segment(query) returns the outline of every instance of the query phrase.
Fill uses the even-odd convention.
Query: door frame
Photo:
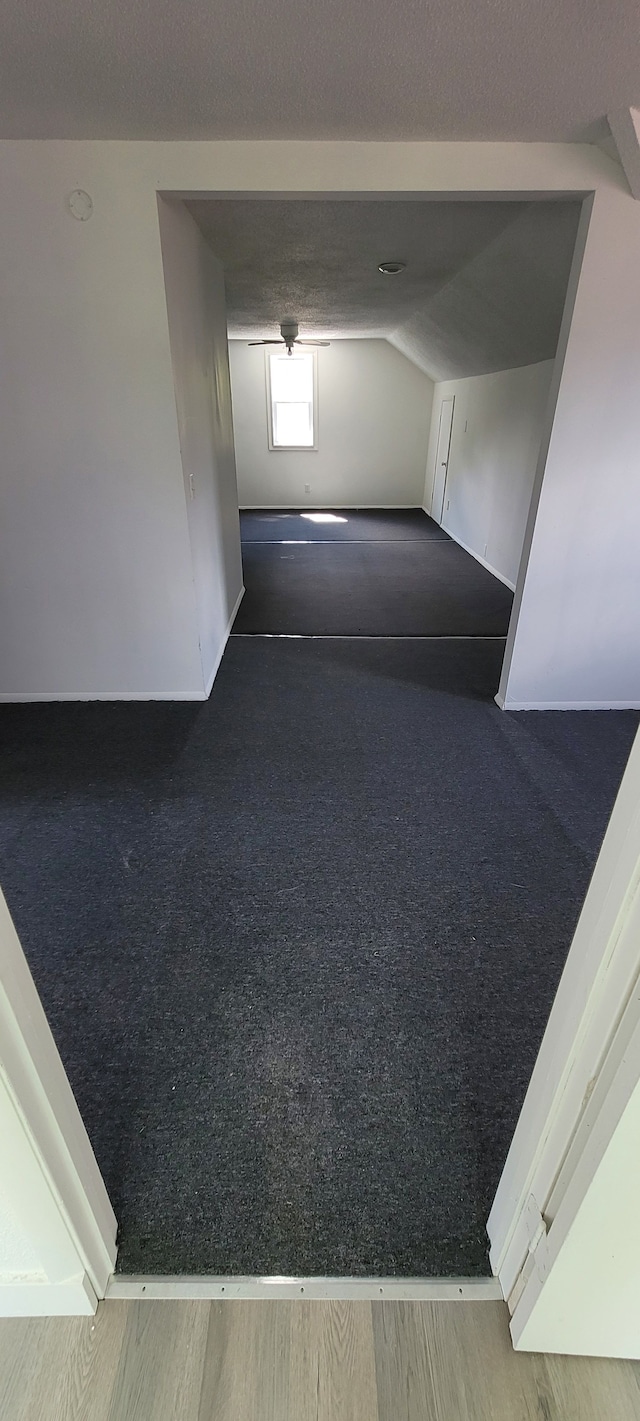
[[[491,1264],[512,1314],[512,1333],[516,1345],[618,1122],[637,1078],[640,1045],[640,729],[636,736],[573,939],[488,1222]]]
[[[40,1266],[0,1285],[0,1316],[92,1313],[104,1293],[116,1261],[116,1219],[84,1125],[4,897],[0,891],[0,1089],[4,1111],[16,1146],[13,1170],[2,1170],[3,1195],[13,1218],[27,1239]]]
[[[111,222],[117,222],[119,201],[143,216],[151,239],[158,195],[180,199],[233,196],[407,200],[481,199],[515,201],[575,197],[588,203],[597,189],[627,192],[620,166],[592,144],[282,142],[222,141],[120,144],[133,155],[133,168],[117,182],[104,158],[110,148],[117,165],[118,144],[51,142],[52,167],[61,191],[77,185],[79,163],[83,183],[96,184]],[[577,1091],[578,1065],[603,1061],[621,1012],[624,994],[616,947],[616,929],[630,883],[621,883],[612,843],[622,852],[620,803],[629,806],[628,774],[623,784],[570,955],[490,1218],[493,1266],[510,1297],[532,1240],[521,1226],[530,1191],[537,1186],[543,1211],[546,1196],[539,1183],[554,1179],[575,1135],[591,1074]],[[115,1218],[81,1119],[3,900],[0,904],[0,1018],[7,1082],[77,1258],[85,1301],[103,1295],[115,1260]],[[573,308],[570,290],[547,416],[550,433]],[[577,285],[582,253],[576,250],[573,281]],[[45,1284],[50,1293],[65,1280],[50,1277]],[[159,242],[156,251],[157,281],[162,281]],[[517,602],[509,637],[515,634]],[[34,145],[23,144],[27,159]]]

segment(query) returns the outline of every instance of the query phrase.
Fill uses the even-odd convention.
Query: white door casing
[[[640,1356],[640,1326],[632,1352],[628,1334],[619,1333],[623,1352],[615,1353],[607,1328],[613,1304],[604,1307],[605,1290],[630,1290],[622,1257],[618,1276],[610,1268],[615,1220],[602,1215],[598,1232],[604,1240],[610,1227],[607,1269],[597,1264],[597,1249],[589,1282],[576,1286],[578,1256],[571,1262],[568,1250],[588,1206],[588,1195],[640,1080],[640,732],[636,737],[576,930],[488,1222],[492,1269],[499,1279],[512,1314],[512,1334],[516,1345],[529,1350],[584,1351],[601,1355]],[[562,1308],[558,1302],[561,1282],[565,1295],[574,1287],[574,1305]],[[627,1263],[633,1257],[634,1240],[628,1236]],[[636,1312],[640,1317],[640,1279],[638,1275]],[[640,1251],[640,1231],[635,1248]]]
[[[4,1245],[0,1279],[0,1316],[92,1313],[104,1293],[116,1259],[116,1220],[83,1123],[4,898],[0,892],[0,1122],[4,1146],[0,1171],[0,1239]]]

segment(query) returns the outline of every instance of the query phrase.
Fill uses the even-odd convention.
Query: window
[[[279,352],[267,352],[267,369],[269,448],[274,450],[283,449],[317,449],[317,389],[315,353],[295,351],[291,354]]]

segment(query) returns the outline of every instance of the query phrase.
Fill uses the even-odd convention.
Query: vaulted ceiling
[[[3,0],[0,9],[0,136],[94,138],[302,138],[534,140],[592,141],[607,111],[640,102],[640,8],[636,0],[466,0],[261,0],[31,0]]]
[[[297,319],[303,334],[318,336],[385,337],[434,379],[480,374],[552,358],[555,353],[579,215],[579,204],[567,202],[473,202],[282,200],[225,199],[189,202],[189,209],[224,267],[230,337],[249,339],[278,335],[281,319]],[[404,260],[407,268],[397,276],[382,276],[377,269],[381,260]]]

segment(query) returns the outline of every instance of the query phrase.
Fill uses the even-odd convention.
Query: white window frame
[[[308,445],[283,445],[274,443],[273,403],[271,388],[271,366],[270,355],[277,353],[267,346],[265,352],[267,423],[268,446],[269,451],[281,453],[298,452],[310,453],[318,451],[318,368],[317,353],[315,349],[299,351],[306,356],[311,356],[313,375],[313,443]]]

